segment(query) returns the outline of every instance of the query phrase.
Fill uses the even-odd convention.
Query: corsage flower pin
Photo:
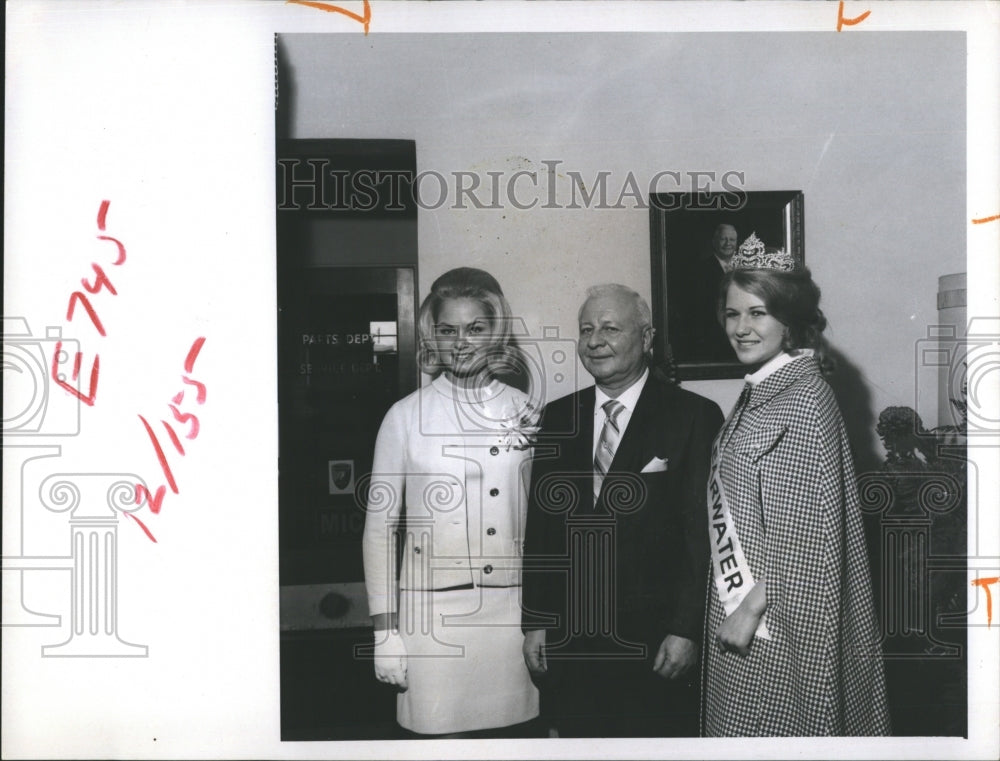
[[[503,433],[502,442],[508,452],[512,449],[520,451],[530,448],[536,443],[539,430],[540,410],[529,402],[525,401],[520,404],[516,405],[509,415],[505,416],[500,422]]]

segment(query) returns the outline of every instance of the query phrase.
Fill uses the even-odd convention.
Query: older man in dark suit
[[[723,421],[717,404],[670,383],[648,368],[653,335],[648,304],[633,290],[617,284],[591,288],[579,314],[578,354],[597,384],[547,405],[535,451],[526,531],[523,600],[526,662],[542,687],[543,711],[562,736],[689,736],[698,734],[698,663],[709,558],[706,509],[706,487],[712,441]]]

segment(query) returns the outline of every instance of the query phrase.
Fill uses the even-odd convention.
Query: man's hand
[[[530,672],[537,674],[541,674],[547,672],[547,664],[545,656],[545,646],[546,634],[545,630],[533,630],[525,633],[525,638],[522,648],[524,660]]]
[[[698,655],[698,645],[692,640],[674,635],[667,635],[662,642],[654,661],[653,670],[661,676],[668,679],[676,679],[688,671],[696,664]]]

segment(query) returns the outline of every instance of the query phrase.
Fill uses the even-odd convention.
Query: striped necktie
[[[594,458],[594,494],[596,503],[604,479],[610,467],[621,436],[616,417],[626,408],[619,401],[612,399],[602,405],[606,417],[597,446]]]

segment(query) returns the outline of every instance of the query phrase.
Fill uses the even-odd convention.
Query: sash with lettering
[[[712,574],[719,598],[727,616],[731,615],[754,586],[755,582],[741,547],[719,472],[719,443],[722,437],[721,432],[713,444],[710,476],[708,485],[709,525],[712,548]],[[755,635],[765,639],[772,639],[765,622],[766,613],[761,617]]]

